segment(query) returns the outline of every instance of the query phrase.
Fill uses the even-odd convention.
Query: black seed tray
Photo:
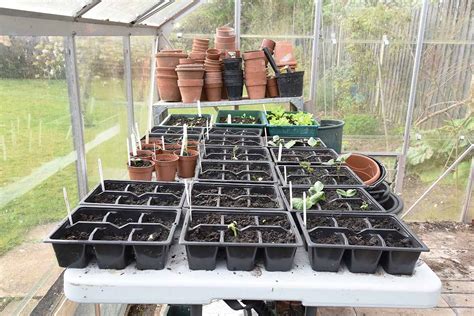
[[[151,131],[151,134],[182,134],[183,130],[183,128],[182,127],[174,126],[154,126]],[[187,130],[188,135],[201,135],[203,132],[204,128],[202,127],[188,127]]]
[[[180,237],[180,244],[185,245],[190,270],[215,270],[219,250],[225,253],[227,268],[232,271],[239,270],[248,271],[253,269],[257,260],[263,258],[265,269],[269,271],[289,271],[292,267],[296,250],[303,245],[300,235],[291,216],[286,212],[248,212],[201,210],[192,210],[192,220],[188,210]],[[227,225],[236,220],[238,231],[236,238]]]
[[[200,117],[196,114],[170,114],[164,121],[159,125],[162,126],[178,126],[182,127],[185,123],[190,127],[206,127],[207,122],[210,122],[211,118],[211,114],[204,114]],[[176,120],[186,120],[181,122],[176,122]]]
[[[304,148],[293,148],[287,149],[283,147],[281,157],[281,161],[278,161],[278,155],[279,147],[270,147],[269,149],[271,153],[274,162],[280,164],[298,164],[301,162],[309,162],[315,164],[321,164],[330,160],[331,159],[335,159],[339,156],[333,149],[327,148],[320,149]]]
[[[204,141],[206,145],[227,146],[242,146],[246,147],[250,146],[263,147],[263,138],[256,136],[240,136],[218,135],[210,135],[209,139],[205,138]]]
[[[272,160],[269,152],[267,148],[263,147],[244,147],[236,146],[232,147],[228,146],[205,146],[201,146],[200,151],[202,161],[203,160],[215,160],[248,161],[266,161],[271,162]]]
[[[325,200],[319,202],[311,208],[307,210],[324,211],[358,212],[384,212],[384,208],[362,188],[350,186],[339,186],[337,187],[326,187],[323,189],[325,193]],[[289,192],[289,186],[280,187],[282,197],[286,207],[289,211],[301,212],[296,209],[290,209]],[[308,191],[311,186],[293,186],[293,198],[303,198],[303,192],[307,192],[307,197],[309,197]],[[342,197],[335,191],[338,189],[346,190],[350,189],[354,189],[357,191],[355,196],[351,197]],[[368,204],[367,209],[359,209],[364,201]]]
[[[184,184],[177,182],[154,182],[123,180],[105,180],[104,182],[106,191],[102,191],[100,183],[79,203],[83,205],[108,205],[106,206],[118,205],[143,208],[143,207],[158,208],[179,208],[183,205],[185,196],[184,193]]]
[[[191,189],[191,197],[192,209],[226,209],[241,210],[245,211],[249,210],[266,211],[280,211],[285,210],[277,185],[249,184],[242,184],[193,182]],[[189,207],[187,200],[184,207]]]
[[[306,147],[315,149],[320,148],[325,148],[327,147],[325,143],[319,138],[315,137],[312,138],[316,139],[319,142],[317,146],[313,147],[307,144],[307,140],[308,141],[310,137],[280,137],[280,141],[284,142],[283,143],[282,145],[283,145],[292,140],[296,141],[295,145],[291,148],[296,147]],[[276,143],[276,146],[270,143],[268,143],[273,141],[273,137],[268,135],[267,140],[267,144],[266,142],[267,147],[279,147],[279,143]]]
[[[181,133],[179,134],[154,133],[153,133],[149,135],[149,143],[158,142],[156,143],[161,143],[161,138],[163,135],[165,142],[165,146],[168,144],[175,144],[181,142],[182,140],[183,135]],[[201,139],[202,135],[200,134],[189,134],[188,137],[188,141],[195,141],[199,142]],[[142,143],[146,141],[146,136],[143,136],[141,139]],[[182,128],[181,131],[182,133]]]
[[[67,217],[50,235],[44,242],[52,243],[59,266],[67,268],[85,268],[90,261],[95,258],[100,269],[122,269],[135,260],[137,269],[150,269],[159,270],[164,268],[167,260],[168,251],[173,239],[174,232],[179,222],[181,210],[159,210],[147,208],[136,209],[113,207],[94,207],[80,206],[72,213],[73,223],[71,227]],[[148,240],[141,241],[142,237]]]
[[[310,167],[314,170],[309,172],[306,169],[299,165],[276,165],[276,169],[279,180],[282,185],[286,185],[291,181],[293,185],[312,185],[318,181],[322,182],[326,186],[336,186],[343,185],[359,187],[365,187],[363,182],[351,169],[346,166],[334,167],[315,164],[311,164]],[[286,167],[287,177],[287,181],[285,181],[284,174],[285,167]]]
[[[238,128],[218,127],[214,127],[209,130],[209,134],[212,135],[217,135],[236,136],[261,136],[263,130],[259,128]]]
[[[307,212],[307,228],[302,229],[307,246],[309,260],[314,271],[329,271],[334,272],[338,271],[342,261],[351,272],[375,273],[379,264],[388,274],[399,274],[412,275],[417,261],[421,253],[429,251],[425,244],[396,216],[389,214],[376,214],[366,213],[352,214],[312,212]],[[300,227],[304,228],[303,216],[300,211],[297,216]],[[356,245],[361,242],[366,245]]]
[[[196,165],[196,179],[202,182],[216,182],[235,183],[272,184],[278,182],[273,163],[269,162],[242,161],[228,160],[224,161],[220,160],[206,160]]]

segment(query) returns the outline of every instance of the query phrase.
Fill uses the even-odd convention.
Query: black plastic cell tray
[[[49,236],[44,242],[52,243],[59,266],[67,268],[85,268],[94,257],[100,269],[122,269],[135,260],[137,270],[152,269],[156,270],[163,269],[166,263],[169,249],[173,239],[174,232],[179,222],[181,211],[172,209],[162,210],[147,208],[136,209],[119,207],[101,207],[79,206],[72,212],[73,223],[71,227],[67,217]],[[142,232],[149,234],[158,233],[168,234],[164,241],[141,241],[133,240],[134,236]],[[61,238],[69,231],[82,232],[89,234],[84,240],[69,240]],[[126,240],[100,240],[100,235],[106,231],[113,231],[117,234],[126,236]]]
[[[193,210],[191,214],[188,210],[180,237],[180,244],[185,245],[190,270],[213,270],[216,266],[219,251],[225,252],[225,258],[228,270],[239,270],[248,271],[253,269],[257,260],[263,258],[265,269],[269,271],[289,271],[292,267],[297,247],[301,247],[303,243],[293,220],[288,212],[248,212],[201,210]],[[255,231],[257,235],[257,242],[240,242],[233,240],[232,233],[227,226],[233,219],[226,219],[232,216],[250,216],[247,222],[236,222],[239,228],[238,235]],[[277,243],[265,242],[262,235],[277,231],[290,234],[295,238],[292,243]],[[191,241],[187,239],[190,232],[201,229],[204,233],[210,232],[207,236],[215,235],[219,240],[211,241]],[[282,217],[277,222],[264,223],[269,220],[274,219],[278,216]],[[212,216],[212,224],[205,223],[208,216]],[[190,213],[196,225],[191,227]]]
[[[314,147],[309,146],[307,143],[310,137],[280,137],[280,140],[285,144],[291,140],[295,140],[296,141],[295,145],[291,148],[296,147],[303,147],[316,149],[321,148],[327,148],[326,144],[319,138],[315,137],[312,137],[315,139],[319,141],[319,145]],[[267,137],[267,141],[266,143],[267,147],[274,147],[278,148],[280,144],[276,144],[276,146],[275,146],[268,142],[274,141],[273,140],[273,136],[269,136]]]
[[[168,144],[175,144],[181,142],[183,137],[182,133],[182,129],[181,128],[181,133],[174,134],[160,133],[151,133],[149,136],[149,142],[153,144],[155,138],[157,140],[156,141],[161,143],[161,138],[163,135],[165,142],[165,146]],[[188,134],[188,141],[195,141],[199,142],[202,138],[202,134]],[[144,142],[146,141],[146,136],[145,136],[140,139]]]
[[[174,126],[154,126],[152,129],[150,134],[182,134],[183,129],[182,127]],[[200,127],[188,127],[187,130],[188,135],[201,135],[205,129],[206,128]]]
[[[334,150],[329,148],[315,149],[304,147],[286,149],[283,146],[281,158],[281,161],[278,161],[278,155],[279,147],[270,147],[269,149],[272,156],[273,162],[280,164],[298,164],[301,162],[309,162],[313,164],[321,164],[330,160],[331,159],[335,159],[339,156]]]
[[[355,212],[384,212],[384,208],[374,199],[369,195],[365,189],[359,187],[349,186],[340,186],[334,187],[324,187],[324,191],[326,196],[325,200],[315,205],[309,210],[320,211],[337,211],[354,213]],[[288,211],[300,212],[295,209],[290,209],[289,192],[289,185],[280,187],[282,198]],[[303,198],[303,192],[307,192],[307,197],[309,197],[308,191],[310,186],[292,186],[293,198]],[[357,192],[355,196],[350,198],[342,197],[335,191],[338,189],[346,190],[351,189],[355,189]],[[354,207],[352,204],[362,205],[364,201],[368,204],[368,209],[365,210]]]
[[[340,168],[315,164],[311,164],[310,167],[314,169],[314,176],[306,171],[301,165],[275,165],[279,180],[282,185],[287,185],[290,181],[294,185],[312,185],[318,181],[322,182],[325,186],[333,186],[348,185],[356,187],[366,187],[362,180],[349,168],[346,166],[340,166]],[[284,171],[286,166],[287,178],[285,182]]]
[[[263,129],[257,128],[240,128],[220,127],[214,127],[209,130],[209,134],[211,135],[215,135],[236,136],[258,136],[258,137],[262,135]]]
[[[237,183],[270,184],[277,183],[278,179],[272,162],[241,161],[229,160],[205,160],[196,166],[196,179],[202,182],[214,182]]]
[[[303,216],[301,212],[297,213],[298,222],[303,232],[311,265],[314,271],[326,271],[337,272],[343,262],[351,272],[370,273],[375,273],[379,265],[389,274],[397,274],[412,275],[417,261],[421,253],[429,251],[425,244],[396,216],[389,214],[379,214],[365,213],[353,214],[312,212],[307,213],[308,229],[304,228]],[[368,235],[379,240],[379,245],[373,246],[351,245],[348,240],[348,234]],[[391,235],[406,239],[414,247],[393,247],[386,243],[386,238]],[[338,236],[340,244],[319,243],[317,237],[320,241],[325,236]],[[365,229],[360,225],[352,226],[357,221],[365,222]],[[313,219],[318,219],[318,223],[310,223]],[[389,221],[384,225],[380,225],[380,221]]]
[[[177,208],[182,207],[185,198],[184,189],[184,184],[177,182],[164,182],[158,181],[152,182],[128,180],[104,180],[106,192],[103,192],[100,183],[79,203],[83,205],[91,205],[124,206],[136,208],[141,208],[145,207],[162,209]],[[138,185],[145,185],[150,187],[150,192],[139,191],[133,192]],[[175,188],[179,190],[179,194],[171,193],[166,191]]]
[[[233,146],[235,147],[227,146],[201,146],[200,149],[201,160],[219,160],[242,161],[264,161],[271,162],[272,160],[269,152],[267,148],[263,147],[249,147]]]
[[[212,183],[210,182],[194,182],[191,186],[191,197],[192,209],[226,209],[241,210],[245,211],[249,210],[266,211],[280,211],[285,210],[284,204],[280,196],[277,185],[251,184]],[[185,207],[189,207],[188,201],[185,201]]]
[[[210,135],[208,140],[206,136],[204,139],[205,145],[226,146],[230,146],[259,147],[263,147],[263,138],[256,136],[241,136],[219,135]]]

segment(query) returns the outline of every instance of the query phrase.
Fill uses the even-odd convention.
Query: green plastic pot
[[[281,126],[271,125],[269,122],[267,127],[269,136],[273,136],[277,135],[281,137],[306,137],[304,138],[316,137],[318,128],[317,122],[313,120],[313,125],[295,125]],[[271,112],[267,110],[267,115],[271,114]],[[297,113],[295,112],[284,112],[287,113]]]
[[[264,111],[252,110],[219,110],[217,114],[215,126],[220,127],[226,127],[247,128],[264,128],[267,126],[268,122],[265,115]],[[239,117],[244,115],[251,116],[259,118],[261,123],[257,124],[242,124],[234,123],[230,124],[226,123],[220,123],[220,120],[222,117],[226,119],[229,114],[233,117]]]
[[[340,153],[342,148],[342,139],[343,133],[344,121],[340,120],[321,120],[319,128],[317,129],[316,136],[320,138],[326,145],[328,147],[334,149],[338,153]]]

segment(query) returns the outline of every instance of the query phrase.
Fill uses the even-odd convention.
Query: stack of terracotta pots
[[[206,52],[209,46],[209,39],[195,38],[193,40],[192,50],[190,54],[189,53],[189,58],[193,59],[197,63],[204,63],[206,55]]]
[[[220,51],[217,49],[211,48],[207,50],[206,59],[204,63],[205,71],[205,87],[206,97],[208,101],[217,101],[221,100],[223,83],[222,78],[222,62],[220,59]]]
[[[224,52],[229,51],[235,51],[236,49],[235,36],[235,32],[233,28],[228,26],[223,26],[216,29],[215,44],[215,48],[220,50]]]
[[[266,73],[266,67],[265,56],[264,51],[261,50],[257,51],[250,51],[243,54],[244,63],[245,79],[245,83],[247,91],[248,97],[251,99],[258,99],[265,98],[267,80]]]
[[[181,97],[179,89],[177,83],[178,78],[175,69],[178,64],[180,59],[188,57],[187,55],[180,50],[162,50],[156,55],[157,69],[157,86],[160,95],[160,99],[166,101],[180,101]]]
[[[275,43],[275,47],[273,52],[275,61],[278,67],[281,68],[286,66],[290,67],[293,71],[295,70],[297,66],[297,62],[293,51],[293,45],[289,42],[284,41],[280,41]]]
[[[204,81],[203,79],[205,70],[203,65],[199,63],[183,63],[185,64],[180,64],[176,67],[176,71],[178,75],[178,85],[182,98],[183,102],[189,103],[194,102],[201,99],[201,94],[203,89]],[[185,59],[183,62],[187,62]]]

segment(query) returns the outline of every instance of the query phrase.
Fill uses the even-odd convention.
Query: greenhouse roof
[[[154,35],[158,33],[158,29],[169,22],[174,20],[203,1],[197,0],[47,0],[43,1],[31,0],[0,0],[0,35],[37,36],[46,35],[55,35],[60,36],[74,34],[83,36],[118,35]]]

